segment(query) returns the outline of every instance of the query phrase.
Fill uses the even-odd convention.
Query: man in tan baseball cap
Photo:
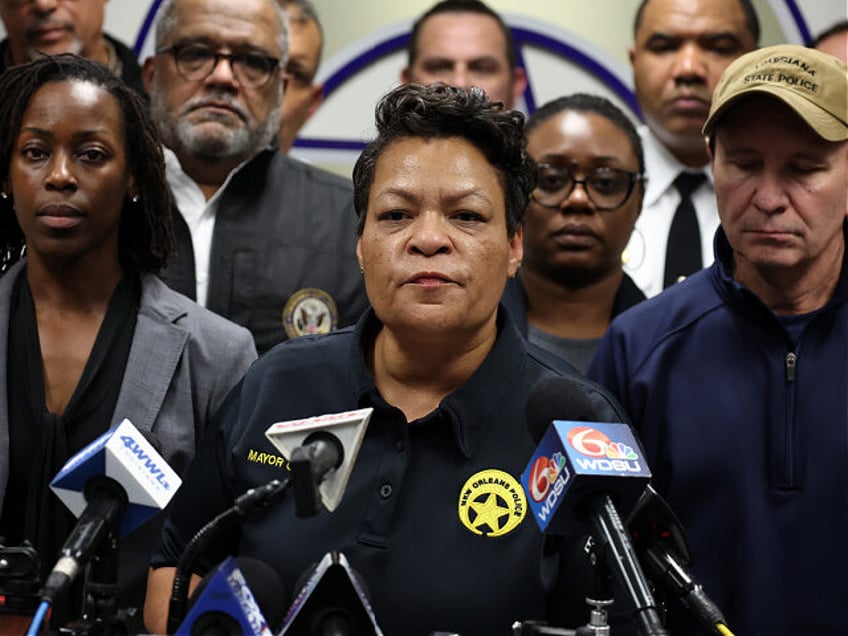
[[[848,69],[843,61],[816,50],[794,45],[777,45],[745,54],[728,66],[718,83],[704,130],[712,163],[721,229],[733,253],[732,274],[778,313],[794,314],[817,310],[830,301],[839,280],[845,247],[843,228],[848,207]]]
[[[718,83],[706,125],[720,225],[714,239],[715,263],[615,318],[605,335],[587,374],[618,396],[643,440],[657,486],[686,527],[693,556],[693,572],[727,618],[727,624],[735,633],[777,636],[844,634],[848,623],[845,584],[848,554],[845,549],[846,495],[848,491],[848,357],[848,261],[846,251],[848,191],[848,70],[839,59],[811,49],[785,44],[745,54],[729,65]],[[667,626],[672,634],[705,634],[686,613],[670,607]]]
[[[715,90],[709,115],[703,129],[705,135],[712,136],[716,123],[731,106],[747,95],[762,93],[776,97],[790,107],[822,138],[829,141],[840,141],[848,139],[848,80],[846,76],[846,64],[834,57],[806,47],[784,44],[756,50],[738,58],[725,70]]]

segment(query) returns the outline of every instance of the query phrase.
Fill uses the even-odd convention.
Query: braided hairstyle
[[[114,97],[121,111],[127,164],[140,196],[138,204],[133,203],[127,198],[124,202],[119,230],[119,255],[122,266],[141,272],[159,272],[165,265],[173,245],[172,201],[165,177],[164,160],[159,136],[143,99],[104,65],[72,54],[42,57],[23,65],[12,67],[0,76],[0,181],[8,188],[10,166],[24,114],[34,94],[47,83],[73,81],[90,83],[101,88]],[[5,192],[7,196],[0,199],[0,275],[22,256],[25,239],[15,217],[13,193]]]

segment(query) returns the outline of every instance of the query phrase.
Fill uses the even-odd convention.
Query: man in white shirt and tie
[[[634,23],[634,44],[628,53],[633,67],[636,95],[645,123],[639,130],[644,147],[647,178],[643,209],[623,257],[625,270],[648,297],[712,262],[712,239],[719,222],[708,158],[701,129],[707,117],[714,88],[723,70],[740,55],[757,47],[759,36],[759,21],[750,0],[643,0],[637,11]],[[689,192],[690,202],[686,201],[680,191]]]

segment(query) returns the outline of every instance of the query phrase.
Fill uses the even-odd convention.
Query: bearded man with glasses
[[[544,104],[528,120],[525,129],[528,153],[538,164],[538,178],[524,220],[524,256],[521,273],[508,283],[502,300],[530,342],[570,362],[578,370],[585,373],[602,336],[613,317],[646,297],[622,269],[622,254],[640,212],[644,190],[644,161],[640,139],[631,121],[607,99],[594,95],[576,94]]]
[[[259,353],[288,338],[310,333],[322,333],[354,323],[367,304],[355,252],[355,215],[350,181],[276,152],[288,45],[284,12],[276,0],[164,0],[157,15],[155,54],[144,62],[144,78],[151,97],[151,108],[165,145],[167,174],[176,205],[177,249],[164,274],[169,285],[208,308],[251,330]]]

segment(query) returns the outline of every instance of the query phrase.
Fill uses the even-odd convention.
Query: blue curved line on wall
[[[300,138],[295,140],[293,145],[299,148],[303,148],[327,150],[340,150],[361,152],[365,147],[368,142],[356,141],[347,141],[335,139],[307,138]]]
[[[809,28],[795,0],[785,0],[787,7],[792,15],[802,40],[805,44],[811,40],[812,38]]]
[[[143,46],[153,25],[155,17],[161,3],[161,0],[154,0],[149,8],[138,34],[134,47],[136,57],[140,57]]]
[[[529,113],[536,111],[536,102],[529,75],[528,75],[523,97]],[[519,45],[515,47],[516,65],[519,67],[526,69],[526,65],[523,52],[523,46]],[[516,28],[511,28],[513,35],[513,39],[516,40],[516,36],[519,30]]]
[[[613,74],[595,60],[572,46],[539,33],[522,28],[512,28],[517,46],[517,62],[524,68],[523,45],[528,44],[547,49],[568,59],[598,78],[637,114],[641,115],[633,92]],[[410,36],[406,33],[380,43],[360,54],[340,68],[324,81],[325,95],[330,95],[344,83],[382,57],[406,47]],[[357,141],[327,140],[307,138],[295,139],[294,145],[305,148],[351,150],[362,150],[364,143]],[[149,35],[162,0],[153,0],[138,33],[134,47],[135,54],[139,56]],[[805,19],[795,0],[784,0],[803,41],[808,42],[812,37]],[[523,97],[529,113],[535,112],[536,106],[530,78]]]
[[[526,44],[546,49],[566,58],[596,77],[624,101],[635,113],[639,113],[635,97],[631,90],[603,65],[574,47],[555,39],[524,28],[511,28],[516,44],[518,65],[525,67],[522,50]],[[356,56],[337,70],[324,81],[325,98],[358,73],[372,65],[380,58],[406,48],[411,34],[405,33],[388,39],[375,45]],[[306,138],[297,138],[293,144],[300,148],[343,150],[362,150],[365,146],[365,142]],[[529,80],[524,93],[525,102],[529,113],[535,112],[536,106],[532,85]]]
[[[370,66],[381,58],[407,46],[411,34],[405,33],[388,39],[381,42],[361,53],[340,68],[324,81],[325,96],[329,96],[342,84],[359,72]]]
[[[638,109],[633,92],[612,73],[592,58],[571,46],[549,37],[523,28],[512,28],[517,46],[517,65],[525,67],[522,51],[523,45],[528,44],[548,49],[572,61],[597,77],[612,90],[637,113]],[[339,87],[357,73],[372,65],[380,58],[407,47],[410,37],[407,33],[389,39],[376,45],[362,53],[333,73],[324,83],[325,97],[331,94]],[[529,113],[535,112],[536,107],[531,87],[528,81],[528,87],[525,92],[525,99]]]
[[[571,45],[539,33],[521,28],[512,30],[517,35],[516,40],[522,45],[531,45],[549,50],[573,62],[597,78],[613,92],[636,113],[640,113],[634,94],[631,89],[614,74],[596,60]],[[535,102],[532,106],[528,101],[528,113],[535,112]]]

